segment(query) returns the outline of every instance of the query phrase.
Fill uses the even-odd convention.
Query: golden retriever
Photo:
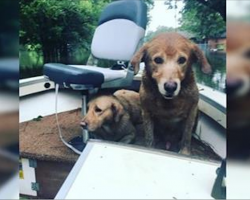
[[[124,90],[119,90],[113,94],[115,95],[101,96],[94,99],[89,102],[88,107],[88,111],[86,115],[81,122],[81,126],[94,134],[97,138],[107,140],[126,143],[133,143],[135,139],[136,133],[135,124],[142,122],[141,115],[140,98],[138,93],[132,91]]]
[[[145,64],[140,91],[140,96],[142,109],[142,113],[145,135],[146,145],[150,147],[156,146],[158,142],[163,140],[167,149],[175,151],[179,151],[184,154],[190,154],[190,146],[193,128],[197,117],[199,94],[193,71],[191,67],[194,62],[199,61],[202,71],[206,73],[211,73],[211,68],[206,58],[198,46],[179,34],[177,33],[164,33],[157,36],[149,42],[144,45],[134,56],[131,61],[131,63],[134,68],[135,74],[138,72],[140,62],[144,62]]]

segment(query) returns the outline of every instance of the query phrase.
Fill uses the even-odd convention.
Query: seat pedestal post
[[[84,95],[82,97],[82,115],[85,116],[87,111],[87,97],[88,96]],[[86,129],[82,129],[83,131],[82,130],[83,139],[83,143],[84,143],[86,144],[89,138],[89,134],[87,130]]]

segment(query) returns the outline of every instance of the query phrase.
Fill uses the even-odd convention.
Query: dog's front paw
[[[184,147],[180,149],[182,150],[179,151],[180,154],[189,156],[190,154],[191,156],[191,149],[188,147]]]

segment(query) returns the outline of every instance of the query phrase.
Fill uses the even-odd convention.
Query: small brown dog
[[[96,136],[101,139],[119,142],[128,143],[133,143],[135,139],[136,133],[135,124],[142,122],[141,115],[140,98],[138,93],[132,91],[124,90],[120,90],[109,96],[101,96],[96,98],[89,102],[88,107],[88,111],[86,115],[81,122],[81,126],[91,132]]]
[[[196,84],[192,68],[192,64],[198,60],[200,62],[202,71],[206,73],[210,72],[211,68],[201,50],[193,43],[184,37],[176,33],[165,33],[159,35],[149,42],[144,45],[135,55],[131,62],[137,74],[140,62],[145,62],[145,69],[143,73],[142,81],[140,89],[140,96],[142,109],[142,113],[145,135],[146,145],[149,146],[157,145],[157,142],[164,141],[165,147],[167,149],[175,151],[179,150],[184,154],[190,154],[190,146],[193,128],[197,117],[199,94]]]

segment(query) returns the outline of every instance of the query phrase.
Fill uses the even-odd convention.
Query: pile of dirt
[[[40,116],[30,121],[21,123],[19,128],[20,136],[20,153],[21,157],[34,158],[42,160],[50,160],[66,162],[75,162],[79,156],[63,144],[59,137],[57,128],[56,123],[55,115],[51,115],[44,117]],[[82,116],[80,109],[75,110],[61,113],[58,114],[60,126],[63,134],[63,138],[67,141],[81,134],[81,128],[79,124]]]
[[[21,157],[33,158],[43,160],[48,160],[66,162],[75,162],[79,156],[72,151],[63,144],[59,137],[55,117],[54,115],[44,117],[40,116],[30,121],[26,122],[20,124],[20,153]],[[77,136],[80,136],[82,132],[81,128],[79,125],[82,116],[81,111],[78,109],[72,111],[64,112],[59,114],[59,121],[64,139],[68,141]],[[221,159],[213,150],[210,146],[198,139],[193,138],[192,143],[192,156],[204,160],[219,160]],[[138,136],[136,140],[136,145],[144,146],[143,135],[143,129],[142,125],[138,125],[137,127]]]

